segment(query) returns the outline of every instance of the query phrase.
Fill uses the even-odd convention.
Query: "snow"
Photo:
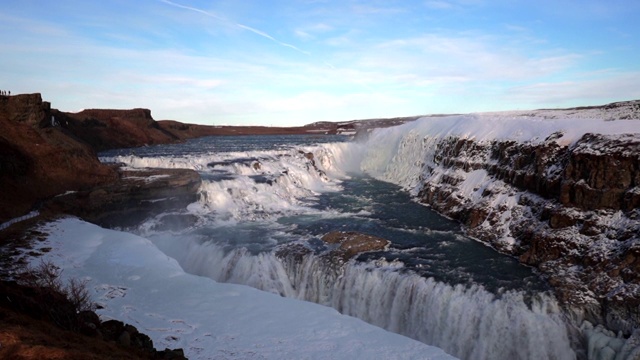
[[[600,116],[585,112],[578,112],[574,114],[568,114],[561,111],[535,111],[528,114],[515,112],[481,113],[457,116],[431,117],[425,117],[395,128],[398,133],[405,136],[413,132],[425,136],[443,139],[452,136],[480,141],[499,140],[513,140],[521,142],[541,142],[556,132],[560,132],[564,135],[556,140],[559,145],[569,145],[574,143],[587,133],[595,133],[605,135],[618,135],[640,133],[640,122],[633,120],[626,120],[608,121],[610,116],[601,111]],[[373,133],[380,132],[389,133],[389,129],[376,129]]]
[[[487,171],[483,169],[479,169],[471,172],[467,174],[463,181],[458,185],[459,189],[458,193],[464,198],[468,198],[475,202],[480,200],[485,189],[490,184],[491,178],[487,172]]]
[[[206,278],[187,274],[175,260],[165,255],[148,240],[132,234],[110,230],[73,218],[64,218],[43,226],[42,230],[49,233],[48,239],[37,246],[53,249],[42,257],[63,269],[63,277],[87,279],[94,300],[104,307],[97,312],[104,319],[114,318],[131,324],[151,337],[156,348],[183,348],[189,359],[439,359],[455,359],[439,349],[381,329],[340,313],[328,307],[279,296],[240,285],[218,283]],[[40,262],[40,258],[33,258],[34,263]]]
[[[23,216],[11,219],[5,222],[0,224],[0,230],[1,230],[5,229],[14,224],[20,222],[37,216],[40,214],[39,211],[31,211],[31,212]]]

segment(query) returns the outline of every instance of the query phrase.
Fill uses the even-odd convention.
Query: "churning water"
[[[147,221],[137,231],[154,242],[166,254],[176,259],[186,271],[218,281],[244,284],[285,296],[320,303],[384,328],[439,347],[462,359],[575,359],[576,335],[546,285],[528,268],[463,235],[458,224],[413,201],[401,182],[394,184],[374,178],[376,169],[400,162],[414,164],[419,160],[406,153],[405,158],[387,156],[373,147],[394,146],[383,143],[372,145],[350,142],[339,136],[240,136],[201,138],[184,143],[102,153],[102,161],[123,163],[132,167],[190,168],[198,171],[203,179],[198,202],[177,213],[160,215]],[[387,250],[362,254],[344,264],[325,261],[320,255],[331,249],[319,239],[326,233],[335,230],[356,231],[385,238],[393,242]],[[286,248],[292,244],[300,244],[311,251],[301,256],[286,256]]]

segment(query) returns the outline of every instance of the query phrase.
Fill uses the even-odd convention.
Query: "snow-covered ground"
[[[52,248],[41,258],[33,258],[34,265],[43,260],[49,261],[63,269],[63,277],[87,279],[94,300],[103,307],[97,313],[104,319],[114,318],[131,324],[151,337],[156,348],[184,348],[186,357],[193,359],[455,359],[439,349],[381,329],[354,318],[340,314],[332,308],[283,297],[244,286],[218,283],[206,278],[185,273],[178,263],[161,252],[147,239],[128,233],[104,229],[75,218],[64,218],[43,226],[43,231],[49,233],[48,239],[37,246]]]

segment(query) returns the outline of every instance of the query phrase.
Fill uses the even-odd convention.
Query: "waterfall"
[[[478,286],[450,285],[403,270],[401,263],[380,260],[372,263],[359,263],[352,260],[337,268],[335,262],[324,256],[309,254],[302,256],[277,256],[273,253],[251,254],[244,248],[225,251],[223,247],[206,242],[166,236],[153,241],[164,252],[177,259],[186,271],[211,278],[217,281],[243,284],[282,295],[333,307],[344,314],[356,317],[383,328],[441,348],[462,359],[576,359],[576,354],[572,349],[568,330],[557,302],[550,295],[537,294],[528,306],[524,292],[511,291],[497,296]]]

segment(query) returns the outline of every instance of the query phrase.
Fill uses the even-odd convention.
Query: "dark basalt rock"
[[[77,308],[66,296],[51,288],[27,286],[9,281],[0,281],[0,291],[3,295],[0,299],[0,307],[18,312],[34,319],[49,321],[59,328],[108,342],[113,342],[122,347],[134,349],[132,354],[144,355],[143,358],[162,359],[186,359],[182,349],[167,349],[157,352],[153,345],[153,341],[146,334],[140,333],[136,327],[117,320],[109,320],[101,322],[97,314],[88,310],[77,312]]]

